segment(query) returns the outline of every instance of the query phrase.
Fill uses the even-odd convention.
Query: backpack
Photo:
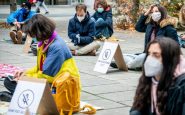
[[[77,112],[80,111],[80,78],[78,77],[71,76],[69,72],[64,72],[53,81],[51,89],[52,90],[52,94],[56,103],[58,111],[59,111],[60,115],[69,114],[67,115],[72,115],[73,112]]]

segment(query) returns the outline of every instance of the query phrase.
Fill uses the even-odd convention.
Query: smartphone
[[[10,75],[7,76],[10,81],[14,81],[14,76]]]

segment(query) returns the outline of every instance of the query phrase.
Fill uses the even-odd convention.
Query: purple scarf
[[[44,53],[46,51],[49,46],[55,39],[57,35],[57,32],[55,30],[49,39],[48,43],[46,44],[45,45],[43,51]],[[38,41],[38,47],[41,47],[44,43],[44,41],[40,41],[39,43]]]

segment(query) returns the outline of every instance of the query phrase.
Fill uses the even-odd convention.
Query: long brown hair
[[[38,41],[43,41],[49,39],[49,37],[51,37],[56,27],[54,22],[52,21],[48,18],[40,14],[37,14],[33,16],[30,20],[26,22],[23,28],[23,30],[26,34],[27,33],[32,37],[36,37]]]
[[[152,44],[154,44],[158,43],[162,52],[161,56],[162,56],[163,71],[161,76],[160,77],[159,83],[157,89],[157,105],[160,113],[163,115],[165,114],[167,97],[168,93],[168,90],[172,83],[173,82],[174,72],[178,63],[180,62],[180,58],[181,52],[179,45],[173,40],[172,39],[163,37],[163,38],[160,37],[153,41],[148,44],[146,51],[149,49]],[[144,68],[141,76],[139,80],[139,83],[137,87],[136,91],[132,108],[136,110],[138,110],[142,112],[146,109],[151,106],[151,85],[152,83],[151,78],[147,77],[145,77],[144,70]],[[147,54],[146,58],[148,56],[148,52],[146,52]]]

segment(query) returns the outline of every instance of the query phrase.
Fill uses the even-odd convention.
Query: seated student
[[[75,16],[71,19],[70,19],[68,27],[68,35],[71,40],[72,43],[69,43],[68,45],[73,55],[96,55],[96,51],[100,46],[100,44],[96,41],[94,41],[95,31],[95,23],[91,20],[89,12],[88,13],[86,5],[82,4],[78,4],[76,7],[76,12]]]
[[[52,83],[55,78],[60,75],[64,72],[69,72],[72,76],[79,77],[80,77],[78,69],[69,49],[62,38],[59,36],[55,30],[55,24],[51,20],[40,14],[37,14],[32,17],[26,24],[23,28],[27,34],[28,33],[31,37],[36,37],[39,42],[38,44],[37,61],[37,65],[34,67],[25,71],[26,76],[30,77],[41,78],[45,78],[50,83]],[[17,84],[16,80],[18,80],[22,72],[16,72],[15,77],[15,81],[10,81],[9,79],[5,79],[4,84],[7,89],[11,92],[13,93]]]
[[[179,16],[179,20],[180,24],[184,29],[185,27],[185,5],[183,5],[180,11]],[[185,33],[181,34],[179,38],[180,38],[180,43],[183,48],[185,48]]]
[[[178,21],[176,18],[170,17],[167,16],[167,10],[163,7],[159,5],[151,5],[150,7],[145,14],[141,15],[141,16],[139,20],[136,25],[135,29],[139,32],[145,32],[145,39],[144,52],[142,53],[137,54],[134,59],[132,59],[129,63],[133,65],[132,67],[136,67],[135,65],[139,65],[137,66],[137,68],[141,68],[141,63],[137,64],[139,63],[137,62],[143,62],[144,60],[145,51],[147,44],[156,39],[156,37],[159,38],[159,36],[164,36],[174,40],[178,43],[181,44],[179,43],[179,39],[177,33],[177,32],[174,27],[176,27]],[[117,66],[114,61],[111,65],[112,67],[117,68]],[[148,23],[147,18],[149,18],[149,22]],[[151,13],[151,17],[149,16]],[[133,69],[135,68],[130,68]]]
[[[94,10],[95,8],[95,12],[92,16],[92,18],[95,22],[96,31],[95,36],[97,39],[108,38],[112,36],[113,32],[113,24],[112,15],[112,11],[111,7],[107,4],[106,0],[101,0],[97,1]]]
[[[94,10],[97,10],[98,7],[97,6],[98,2],[102,0],[94,0],[94,8],[93,6]],[[106,1],[107,0],[105,0],[105,1]]]
[[[157,37],[160,36],[164,36],[170,38],[174,40],[178,43],[179,43],[177,32],[175,28],[173,27],[176,27],[178,22],[178,19],[174,18],[175,17],[170,17],[167,15],[167,11],[164,7],[157,4],[158,5],[151,5],[147,11],[146,13],[142,14],[139,20],[136,25],[135,29],[139,32],[145,32],[145,42],[144,49],[145,49],[148,43],[152,41]],[[147,21],[148,17],[150,19]]]
[[[185,98],[184,94],[185,90],[185,60],[181,53],[181,50],[179,44],[173,40],[168,38],[163,37],[161,38],[156,39],[148,44],[146,50],[146,57],[144,61],[143,67],[143,71],[138,84],[135,95],[132,107],[131,108],[130,115],[185,115]]]
[[[26,21],[30,19],[35,13],[36,12],[31,11],[31,4],[28,2],[23,2],[21,5],[21,9],[18,10],[10,14],[7,18],[8,25],[9,23],[12,27],[11,28],[11,32],[9,33],[12,40],[14,44],[21,44],[22,42],[22,37],[23,35],[22,30],[22,26],[25,22]]]

